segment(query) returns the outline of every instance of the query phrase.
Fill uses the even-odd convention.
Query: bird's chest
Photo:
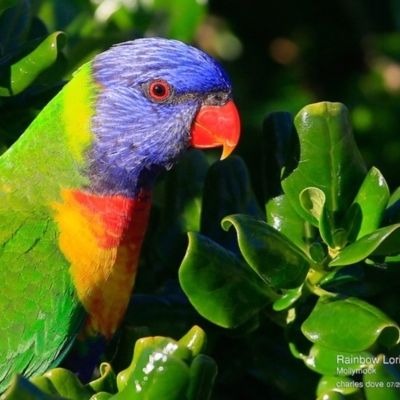
[[[127,307],[133,286],[141,247],[146,229],[150,208],[150,194],[146,192],[133,199],[122,196],[98,196],[77,191],[65,190],[62,194],[63,202],[53,205],[57,213],[55,217],[60,231],[59,240],[60,249],[70,263],[70,273],[79,299],[89,315],[88,327],[95,333],[100,333],[107,337],[111,336],[117,328]]]

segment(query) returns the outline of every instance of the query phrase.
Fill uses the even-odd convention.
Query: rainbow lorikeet
[[[225,72],[215,60],[197,49],[177,41],[158,38],[148,38],[122,43],[97,56],[78,70],[73,78],[43,110],[20,138],[0,159],[0,393],[9,384],[12,373],[18,372],[28,376],[37,375],[58,364],[65,355],[82,327],[92,334],[110,338],[121,322],[133,288],[140,250],[149,214],[152,188],[159,171],[170,168],[190,147],[204,148],[223,146],[223,158],[230,154],[239,140],[239,117],[231,96],[231,84]]]

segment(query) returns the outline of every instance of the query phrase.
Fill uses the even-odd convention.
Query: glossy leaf
[[[105,362],[100,364],[99,371],[101,376],[95,380],[90,382],[87,386],[95,393],[100,392],[116,393],[117,391],[116,380],[116,376],[110,364]]]
[[[332,219],[336,222],[336,215],[345,212],[352,202],[356,192],[366,173],[365,165],[356,146],[350,126],[347,109],[341,103],[331,103],[324,102],[306,106],[295,118],[295,125],[300,139],[300,159],[297,166],[282,182],[282,186],[297,212],[305,219],[318,227],[318,218],[303,208],[301,194],[306,188],[315,188],[324,192],[327,211],[332,214]]]
[[[347,233],[345,229],[340,227],[335,217],[335,213],[330,212],[328,204],[325,201],[322,211],[319,222],[319,230],[321,237],[326,244],[332,249],[338,250],[344,248],[347,242]]]
[[[172,400],[183,398],[188,386],[189,380],[189,369],[186,363],[167,348],[162,349],[157,346],[147,346],[143,351],[137,361],[137,365],[128,379],[126,388],[111,398],[114,400],[127,400],[131,399],[140,400],[157,400],[159,399]],[[175,347],[172,343],[170,347]]]
[[[98,392],[89,399],[92,400],[107,400],[111,399],[113,395],[109,393],[105,392]]]
[[[330,262],[329,266],[333,267],[353,264],[363,260],[370,256],[383,256],[392,254],[396,254],[400,252],[400,224],[395,224],[377,230],[369,234],[364,236],[356,242],[351,244],[345,248]]]
[[[77,399],[83,399],[81,400],[89,399],[95,392],[89,387],[85,387],[74,373],[66,369],[62,368],[56,368],[46,372],[43,376],[44,378],[48,378],[54,386],[60,395],[66,398]]]
[[[2,77],[0,91],[0,96],[12,96],[20,93],[33,83],[36,78],[56,61],[59,50],[66,44],[66,35],[62,32],[56,32],[43,39],[37,39],[31,42],[27,45],[27,49],[20,49],[17,54],[13,55],[12,57],[8,56],[7,60],[0,59],[0,72]],[[4,86],[4,78],[5,74],[9,74],[7,84]]]
[[[132,360],[129,366],[124,370],[119,372],[117,379],[117,386],[119,391],[125,389],[131,376],[134,372],[141,357],[143,352],[148,348],[152,347],[162,348],[162,344],[167,345],[169,341],[165,342],[165,338],[161,337],[155,337],[151,336],[142,338],[136,341]]]
[[[227,229],[233,224],[237,232],[238,241],[241,252],[247,262],[261,278],[268,284],[279,288],[290,289],[296,288],[302,284],[309,270],[315,264],[305,254],[286,237],[274,228],[262,221],[245,215],[233,215],[225,218],[222,223],[224,228]]]
[[[345,219],[349,220],[347,230],[349,231],[348,238],[350,242],[354,242],[364,236],[373,232],[379,228],[381,222],[390,197],[389,188],[383,176],[377,168],[373,167],[366,176],[360,188],[352,205],[347,213]]]
[[[338,400],[340,399],[344,400],[348,399],[355,400],[364,400],[362,389],[363,386],[361,382],[356,382],[348,377],[330,376],[322,376],[318,384],[317,389],[317,400]]]
[[[290,289],[279,299],[275,301],[273,305],[273,309],[276,311],[281,311],[290,307],[291,306],[301,297],[303,285],[299,287],[294,289]]]
[[[198,399],[208,399],[211,393],[217,370],[215,361],[208,357],[197,353],[204,347],[206,339],[204,331],[200,328],[195,326],[178,341],[162,337],[148,337],[140,339],[136,342],[133,359],[129,367],[118,374],[117,380],[119,393],[111,398],[117,400],[138,399],[168,399],[172,400],[185,399],[191,400]]]
[[[311,218],[313,218],[317,221],[319,221],[321,217],[326,199],[326,197],[323,191],[317,188],[313,187],[308,187],[303,190],[300,194],[300,203],[303,209],[309,214]]]
[[[205,333],[203,329],[198,326],[193,326],[178,342],[178,344],[187,347],[191,352],[194,357],[205,351],[207,343],[207,338]]]
[[[46,393],[41,390],[34,384],[25,378],[16,374],[10,386],[5,393],[1,395],[2,400],[63,400],[67,400],[67,397],[59,396],[53,385]],[[48,389],[51,386],[47,386]]]
[[[318,396],[316,400],[346,400],[346,395],[345,395],[340,392],[333,390],[332,390],[320,396]]]
[[[314,309],[310,315],[303,324],[301,328],[305,336],[312,342],[334,350],[346,352],[358,352],[366,350],[377,341],[389,348],[395,345],[399,340],[399,326],[394,322],[381,311],[375,307],[357,298],[348,298],[342,299],[333,297],[323,296],[319,300]]]
[[[268,202],[266,207],[267,215],[267,222],[273,227],[284,235],[294,243],[298,247],[304,251],[306,251],[307,243],[313,239],[314,234],[313,230],[305,220],[301,218],[294,208],[286,195],[282,195],[273,198]]]
[[[309,252],[311,259],[317,263],[322,264],[328,255],[328,248],[325,242],[315,242],[311,244],[309,248]]]
[[[390,368],[390,358],[383,355],[379,355],[378,362],[374,363],[375,371],[371,374],[362,374],[365,394],[367,400],[400,400],[400,375],[394,368]]]
[[[249,267],[230,252],[204,236],[194,233],[189,233],[189,244],[187,252],[179,271],[179,280],[183,290],[198,313],[212,322],[223,327],[230,328],[236,327],[243,323],[255,314],[269,303],[274,294],[269,288]]]
[[[217,375],[218,368],[216,362],[212,358],[202,354],[196,356],[193,360],[191,364],[189,373],[190,375],[190,380],[186,396],[186,400],[207,400],[211,398],[213,386]]]
[[[310,350],[309,354],[302,359],[310,369],[322,375],[337,376],[343,376],[354,375],[354,371],[362,369],[372,372],[374,364],[378,359],[370,353],[366,352],[349,353],[347,352],[334,350],[330,348],[325,347],[315,343]]]
[[[37,377],[33,377],[28,380],[33,384],[45,394],[48,395],[55,396],[59,396],[60,394],[50,379],[44,376],[41,376]],[[22,382],[18,383],[21,384]]]

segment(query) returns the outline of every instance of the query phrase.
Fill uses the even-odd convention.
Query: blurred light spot
[[[140,0],[140,2],[143,6],[148,8],[149,7],[153,5],[154,1],[155,0]]]
[[[242,47],[241,43],[238,38],[235,37],[232,33],[228,32],[224,32],[219,35],[216,44],[216,49],[218,54],[221,58],[226,60],[231,61],[239,57],[242,51]]]
[[[138,8],[137,0],[92,0],[92,3],[98,5],[98,6],[94,14],[94,17],[96,21],[101,23],[105,22],[118,10],[123,6],[129,11],[133,11]]]
[[[373,116],[371,110],[366,107],[362,106],[358,106],[351,113],[353,128],[361,132],[370,130],[372,127],[373,120]]]
[[[315,356],[308,356],[305,360],[306,365],[312,368],[315,368],[316,366],[316,360]]]
[[[384,84],[387,90],[392,92],[396,92],[400,91],[400,65],[394,62],[390,62],[385,66],[383,70],[383,74]]]
[[[208,0],[196,0],[197,3],[201,5],[204,5],[208,3]]]
[[[269,50],[271,58],[276,62],[280,64],[286,65],[292,63],[297,57],[299,53],[299,49],[297,44],[291,40],[286,38],[277,38],[272,41],[269,46]]]
[[[242,52],[242,45],[240,41],[229,29],[226,24],[222,19],[215,17],[208,17],[200,26],[196,35],[196,41],[201,49],[213,56],[222,59],[230,61],[238,58]]]

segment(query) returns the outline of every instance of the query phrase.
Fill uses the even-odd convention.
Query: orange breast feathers
[[[130,199],[123,196],[98,196],[72,190],[63,190],[62,195],[63,202],[52,205],[56,212],[55,219],[60,230],[59,243],[60,249],[70,263],[70,273],[79,299],[90,316],[87,326],[92,334],[98,332],[109,338],[118,328],[128,304],[134,283],[141,247],[145,233],[151,204],[150,193],[141,193],[136,199]]]

